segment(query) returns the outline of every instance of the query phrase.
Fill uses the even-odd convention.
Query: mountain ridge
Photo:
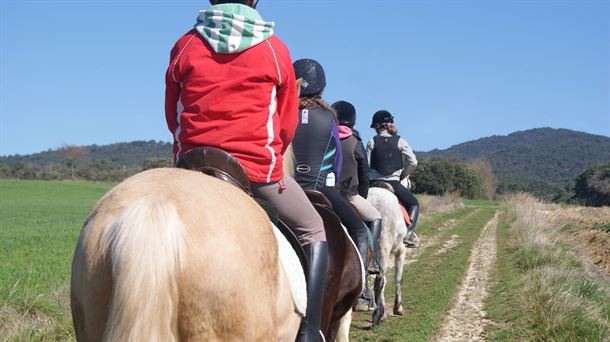
[[[529,181],[541,181],[556,184],[564,184],[572,180],[589,166],[610,161],[610,137],[563,129],[545,127],[515,132],[507,135],[496,135],[466,142],[452,146],[443,150],[436,149],[426,152],[417,152],[418,157],[423,159],[435,157],[450,157],[464,160],[485,159],[489,161],[495,174],[500,181],[518,182]]]

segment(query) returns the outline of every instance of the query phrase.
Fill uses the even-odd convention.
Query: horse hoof
[[[395,314],[393,315],[402,316],[404,315],[404,311],[402,307],[398,307],[400,308],[395,308],[393,312]]]

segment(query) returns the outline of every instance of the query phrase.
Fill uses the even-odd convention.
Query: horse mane
[[[104,256],[109,249],[114,278],[112,300],[109,307],[108,322],[102,341],[178,341],[178,293],[177,274],[184,260],[184,244],[188,240],[186,228],[174,206],[150,194],[128,205],[103,234],[100,242]]]

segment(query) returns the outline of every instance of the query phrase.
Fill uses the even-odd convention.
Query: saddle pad
[[[399,206],[404,219],[407,225],[408,226],[412,224],[412,222],[408,212],[404,206],[403,205],[399,203]]]
[[[307,304],[306,282],[304,272],[299,259],[296,253],[286,238],[276,226],[272,224],[278,245],[278,251],[280,263],[286,274],[289,280],[292,296],[297,312],[303,317],[305,316]]]

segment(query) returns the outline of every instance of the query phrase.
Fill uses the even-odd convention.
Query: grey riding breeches
[[[326,241],[324,225],[322,220],[298,183],[291,176],[285,175],[282,182],[267,184],[257,183],[252,183],[251,187],[253,194],[257,197],[271,202],[278,210],[280,219],[285,222],[295,234],[303,246],[313,242]],[[280,183],[286,188],[280,192]]]

